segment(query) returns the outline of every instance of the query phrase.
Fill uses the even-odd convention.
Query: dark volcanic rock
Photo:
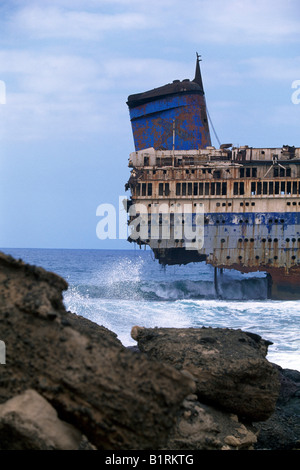
[[[62,292],[68,284],[60,277],[41,268],[31,266],[0,253],[0,338],[6,344],[6,365],[1,365],[0,394],[0,404],[28,389],[35,390],[54,407],[60,419],[74,426],[99,449],[154,449],[164,444],[174,424],[179,407],[185,396],[194,391],[194,381],[184,376],[172,367],[152,361],[143,355],[134,353],[123,347],[114,333],[83,318],[64,310]]]
[[[6,343],[6,365],[0,365],[0,449],[111,449],[115,450],[142,449],[197,449],[201,450],[234,449],[300,449],[300,372],[281,368],[266,361],[268,345],[260,336],[238,330],[215,328],[199,328],[177,329],[133,327],[132,334],[139,345],[128,348],[124,348],[113,332],[71,312],[66,312],[63,302],[63,292],[68,286],[64,279],[41,268],[31,266],[0,253],[0,339]]]
[[[139,349],[149,357],[171,365],[180,370],[186,370],[195,376],[199,401],[216,406],[236,414],[241,418],[251,421],[262,421],[268,419],[274,411],[279,392],[279,385],[278,373],[265,357],[269,343],[257,335],[237,330],[217,328],[188,328],[184,329],[170,328],[152,328],[132,327],[132,337],[137,341]]]
[[[257,443],[254,449],[281,450],[291,450],[300,449],[300,372],[295,370],[283,369],[276,365],[273,366],[278,369],[281,384],[280,391],[275,410],[271,417],[267,421],[260,423],[255,423],[258,427],[259,431]]]

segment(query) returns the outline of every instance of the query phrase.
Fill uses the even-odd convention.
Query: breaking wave
[[[239,280],[226,277],[226,279],[218,280],[218,292],[217,294],[213,280],[177,280],[165,281],[159,280],[123,279],[118,277],[96,284],[81,284],[71,286],[66,296],[66,298],[76,295],[82,298],[97,299],[106,299],[160,301],[172,301],[190,299],[190,300],[211,299],[236,300],[262,300],[267,299],[267,282],[265,278],[251,278]]]
[[[197,272],[194,267],[188,266],[176,270],[172,267],[157,269],[157,265],[152,265],[146,260],[140,257],[134,259],[126,257],[116,262],[106,263],[88,277],[87,282],[72,282],[65,296],[67,303],[71,303],[75,298],[95,300],[100,299],[113,300],[156,301],[195,300],[206,299],[239,300],[262,300],[267,299],[267,281],[265,275],[261,273],[253,273],[246,277],[234,271],[226,271],[218,276],[218,289],[216,289],[212,267],[207,265],[202,267],[201,273]]]

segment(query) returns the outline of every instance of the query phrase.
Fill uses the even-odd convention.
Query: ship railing
[[[177,157],[173,158],[168,156],[169,157],[158,157],[152,160],[151,160],[146,156],[143,161],[137,161],[131,160],[129,163],[129,167],[154,167],[158,168],[163,167],[176,167],[197,166],[201,166],[206,163],[221,162],[228,162],[232,159],[228,156],[223,157],[219,156],[187,157],[179,158]]]

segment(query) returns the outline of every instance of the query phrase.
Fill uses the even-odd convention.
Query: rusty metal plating
[[[148,244],[161,264],[181,264],[204,261],[218,268],[235,269],[242,272],[261,271],[269,273],[271,298],[300,298],[300,149],[286,145],[281,148],[254,148],[246,146],[236,148],[229,144],[223,145],[218,149],[211,146],[206,113],[204,94],[199,65],[198,56],[194,82],[186,82],[186,88],[180,96],[181,81],[144,94],[132,95],[128,100],[132,120],[136,151],[130,155],[129,164],[131,175],[125,188],[131,191],[130,205],[142,202],[148,213],[148,236],[135,239],[136,244]],[[191,217],[195,226],[197,210],[200,206],[203,214],[203,243],[192,249],[186,247],[194,240],[187,240],[183,230],[181,237],[176,234],[174,221],[183,206],[187,201],[190,205]],[[163,202],[170,226],[169,237],[151,237],[151,215]],[[162,212],[160,224],[162,231],[164,218]],[[129,223],[136,217],[131,215]]]

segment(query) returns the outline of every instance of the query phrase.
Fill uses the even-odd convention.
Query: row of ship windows
[[[255,202],[240,202],[240,207],[244,207],[255,206]],[[226,205],[230,207],[232,206],[232,203],[223,203],[217,202],[216,205],[216,207],[221,207],[219,206],[225,207]],[[289,200],[286,204],[288,205],[286,206],[292,206],[290,205],[296,206],[297,204],[296,200],[291,202]],[[299,200],[298,204],[300,207],[300,202]]]
[[[179,183],[178,181],[175,192],[176,196],[227,196],[227,182],[198,182]],[[262,182],[258,182],[251,182],[251,186],[250,190],[251,196],[262,195],[300,195],[300,181],[266,181]],[[153,196],[153,187],[152,183],[141,183],[136,186],[135,196]],[[245,182],[233,182],[233,196],[245,195]],[[170,196],[171,191],[169,183],[158,183],[158,196]]]
[[[247,168],[240,168],[239,172],[240,178],[249,177],[253,178],[257,178],[257,167],[249,167]],[[291,168],[286,168],[274,166],[273,171],[273,177],[291,177]],[[212,174],[214,178],[221,178],[221,170],[203,169],[199,171],[203,174]],[[185,169],[186,174],[195,174],[195,169]],[[162,172],[163,174],[167,174],[167,170],[158,170]],[[155,175],[157,170],[155,170],[151,172]],[[150,174],[150,170],[147,170],[147,174]]]
[[[279,219],[281,220],[275,219],[269,219],[268,222],[269,225],[273,223],[277,224],[279,223],[284,224],[284,219]],[[263,238],[261,241],[265,243],[266,241],[270,242],[275,241],[273,242],[278,242],[278,241],[277,237],[272,240],[272,238]],[[285,242],[291,242],[289,241],[296,242],[296,241],[300,242],[300,238],[296,239],[297,238],[286,238]],[[159,213],[158,216],[158,223],[162,225],[162,220],[163,214]],[[167,217],[170,217],[171,225],[174,220],[174,214],[172,213],[167,215]],[[215,223],[218,224],[226,224],[226,221],[224,219],[220,221],[218,218]],[[239,220],[239,224],[243,224],[244,223],[248,224],[250,220],[246,219],[244,220]],[[148,214],[148,223],[150,223],[151,225],[152,219],[152,214]],[[204,217],[204,224],[209,224],[209,219],[208,217]],[[247,242],[249,241],[248,237],[244,239],[240,238],[239,241],[240,242],[244,241]],[[255,240],[251,237],[249,242],[253,242]],[[182,218],[182,224],[186,223],[185,222],[184,218]],[[136,216],[140,216],[140,215],[139,211],[136,215]],[[225,239],[221,239],[222,242],[225,242]]]
[[[292,260],[296,260],[296,256],[294,254],[291,258]],[[238,259],[241,260],[244,258],[240,255],[239,257],[238,255]],[[257,255],[256,257],[255,255],[255,259],[258,260],[261,258]],[[278,258],[279,257],[275,255],[274,258],[274,260],[277,260]],[[226,258],[228,261],[231,257],[229,255]],[[273,260],[269,258],[268,262],[271,263],[272,261]]]
[[[285,223],[285,219],[282,218],[280,219],[275,218],[275,219],[270,218],[266,223],[269,225],[276,224],[283,224]],[[241,219],[237,222],[240,224],[248,224],[250,220],[246,219]],[[224,219],[220,221],[219,219],[216,219],[215,223],[218,224],[223,223],[221,224],[225,224],[226,222]],[[204,219],[204,223],[207,224],[209,223],[209,217],[205,216]]]
[[[252,196],[259,195],[292,195],[290,194],[297,195],[300,191],[300,181],[266,181],[262,182],[251,182],[251,187],[250,191]],[[242,182],[234,182],[233,193],[235,195],[245,195],[244,183]]]
[[[184,243],[184,239],[176,239],[174,240],[176,244],[182,242],[180,243]],[[297,256],[296,255],[292,255],[291,258],[294,262],[297,258]],[[240,255],[238,256],[238,260],[242,260],[244,256]],[[278,260],[278,256],[276,255],[275,254],[273,258],[275,261]],[[257,255],[255,257],[256,260],[259,260],[261,256]],[[158,238],[157,242],[159,245],[162,241],[163,240],[159,239]],[[228,255],[226,257],[227,260],[231,259],[231,257],[232,256]],[[272,261],[272,259],[270,257],[268,261],[270,264]],[[150,239],[148,239],[147,238],[146,243],[150,243]],[[191,241],[193,242],[197,241],[195,239]]]
[[[260,242],[265,243],[268,241],[270,244],[273,240],[274,243],[278,243],[278,239],[277,238],[271,239],[272,238],[265,239],[267,238],[264,238],[260,240],[262,241]],[[250,238],[250,239],[247,238],[243,239],[239,238],[238,241],[240,243],[244,242],[247,243],[250,241],[252,243],[255,241],[254,238]],[[289,239],[291,238],[286,238],[286,240],[285,240],[288,244],[291,240],[294,243],[298,241],[299,244],[300,242],[300,238],[296,239],[296,238]],[[184,242],[184,239],[176,239],[174,240],[176,243],[180,242]],[[226,242],[226,239],[223,238],[220,240],[222,244]],[[196,241],[196,238],[195,238],[191,241],[194,242]],[[149,239],[145,240],[148,242],[151,240]]]
[[[273,171],[273,177],[291,177],[291,168],[287,167],[287,168],[282,167],[274,166]],[[257,176],[257,168],[253,167],[251,167],[246,168],[240,168],[240,177],[242,178],[247,177],[251,177],[256,178]]]
[[[273,240],[274,243],[276,243],[279,241],[278,238],[273,238],[275,239],[269,238],[262,238],[261,241],[263,243],[269,242],[270,244]],[[248,241],[252,242],[256,241],[252,238],[248,239],[249,238],[243,238],[245,239],[240,238],[237,240],[241,243],[243,242],[247,243]],[[297,238],[286,238],[285,240],[288,244],[291,240],[294,244],[297,240],[299,244],[300,242],[300,238],[296,239]],[[221,239],[221,243],[225,243],[225,239]]]

